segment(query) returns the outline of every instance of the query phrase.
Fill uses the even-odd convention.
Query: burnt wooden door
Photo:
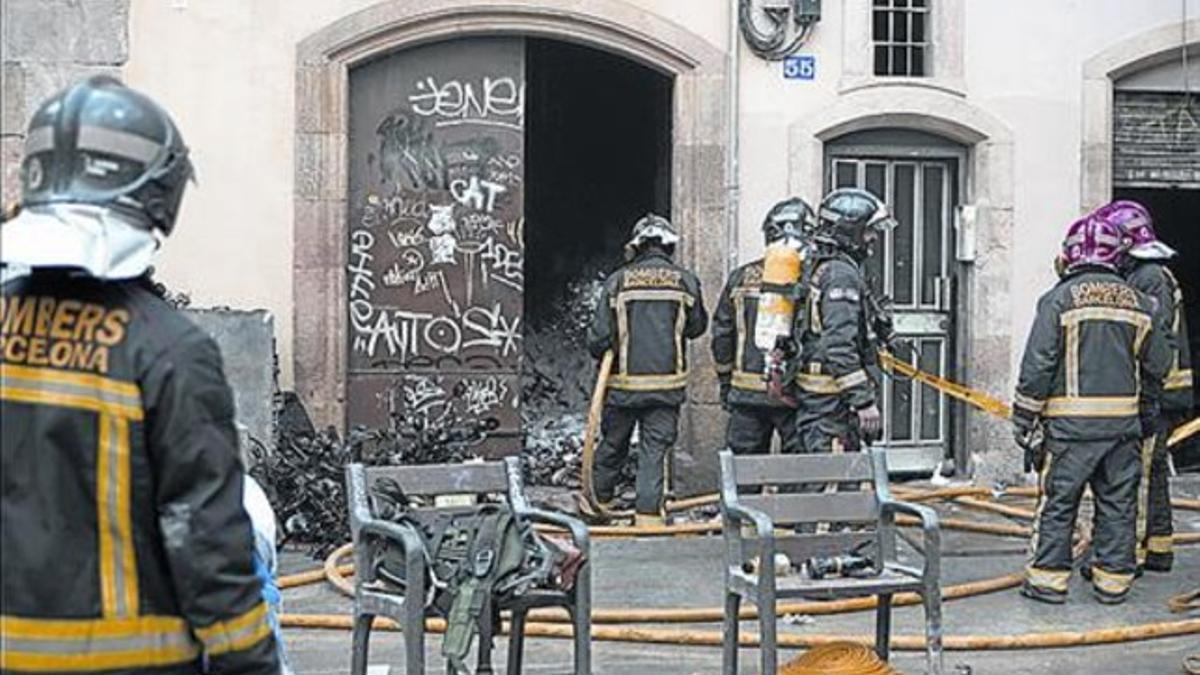
[[[350,74],[348,246],[347,425],[383,426],[396,420],[430,429],[461,426],[465,422],[495,417],[501,426],[483,447],[487,455],[519,451],[519,375],[522,353],[523,267],[525,44],[521,37],[459,39],[407,49],[354,68]]]

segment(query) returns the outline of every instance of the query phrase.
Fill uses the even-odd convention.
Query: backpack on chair
[[[526,592],[529,588],[549,582],[556,557],[526,523],[521,522],[507,504],[486,503],[449,510],[423,511],[409,508],[408,501],[396,483],[385,478],[374,487],[376,507],[381,517],[409,526],[418,533],[424,546],[429,594],[421,601],[436,614],[445,618],[447,626],[442,645],[442,654],[458,674],[468,672],[463,663],[478,633],[490,640],[494,634],[495,598]],[[375,562],[375,571],[379,578],[402,591],[406,588],[404,550],[396,545],[381,549]]]

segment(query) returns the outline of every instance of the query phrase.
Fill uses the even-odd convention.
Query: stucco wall
[[[191,294],[197,303],[266,308],[277,316],[290,317],[295,305],[292,288],[296,44],[336,20],[374,4],[363,0],[132,0],[129,8],[127,61],[119,29],[114,50],[87,67],[122,68],[127,81],[152,93],[174,112],[194,152],[199,182],[186,201],[178,233],[168,245],[160,267],[168,283]],[[1083,126],[1083,101],[1085,61],[1127,39],[1180,21],[1180,4],[1174,0],[1062,0],[932,0],[933,7],[962,18],[945,27],[944,42],[961,46],[962,58],[950,93],[1011,132],[1010,165],[980,167],[1012,174],[1007,233],[980,232],[981,247],[1007,247],[1005,269],[989,271],[1008,292],[993,297],[987,311],[1008,319],[992,340],[1007,367],[990,371],[982,386],[996,393],[1007,393],[1031,315],[1032,302],[1053,279],[1049,262],[1066,223],[1078,214],[1081,205]],[[850,38],[844,34],[860,0],[824,3],[824,15],[812,42],[803,51],[817,56],[817,77],[811,82],[784,80],[779,64],[760,61],[741,46],[740,205],[739,258],[750,259],[762,249],[757,228],[762,212],[792,187],[815,199],[819,190],[812,177],[796,175],[796,126],[851,97],[841,76]],[[60,30],[61,20],[36,4],[82,15],[93,31],[120,25],[125,4],[114,0],[3,0],[6,27],[30,20],[37,30]],[[718,0],[627,0],[628,4],[680,25],[720,49],[726,46],[729,3]],[[28,112],[9,101],[36,99],[27,70],[14,80],[15,64],[46,57],[15,54],[18,49],[47,49],[42,43],[9,39],[5,33],[5,133]],[[277,323],[282,385],[292,386],[292,322]],[[68,50],[67,56],[53,55],[39,82],[70,75],[81,52]],[[78,37],[60,44],[81,48],[87,61],[95,39]],[[1200,0],[1187,0],[1189,14],[1200,17]],[[562,0],[565,7],[587,8],[589,0]],[[6,135],[3,151],[10,156],[18,146]],[[100,15],[79,7],[111,7]]]
[[[264,307],[283,317],[291,312],[294,55],[296,42],[330,22],[372,4],[364,0],[203,0],[132,0],[128,62],[123,70],[130,83],[150,90],[175,112],[195,152],[200,182],[189,197],[178,233],[162,259],[167,281],[191,293],[198,303]],[[1051,280],[1047,254],[1057,243],[1060,227],[1078,212],[1082,62],[1111,44],[1150,28],[1179,21],[1180,5],[1172,0],[1133,3],[1105,0],[1046,3],[1035,0],[975,0],[964,7],[966,97],[1012,127],[1015,141],[1015,243],[1010,308],[1014,317],[1014,360],[1026,326],[1029,302]],[[761,249],[756,225],[765,209],[788,189],[787,129],[793,121],[829,105],[838,95],[843,40],[841,3],[827,2],[817,34],[805,52],[817,55],[818,73],[815,82],[784,81],[779,65],[757,60],[742,46],[740,257],[747,260]],[[728,7],[718,0],[629,0],[632,4],[678,23],[717,46],[725,46]],[[283,383],[291,384],[290,323],[279,323]],[[1189,10],[1200,16],[1200,0],[1189,0]],[[234,273],[211,274],[214,265]],[[574,0],[567,5],[587,5],[586,0]]]

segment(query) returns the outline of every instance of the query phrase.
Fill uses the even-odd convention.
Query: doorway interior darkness
[[[636,219],[650,211],[671,217],[672,78],[667,75],[607,52],[561,41],[527,38],[526,45],[524,333],[524,361],[522,367],[522,414],[526,446],[559,446],[582,422],[593,381],[594,363],[586,351],[584,337],[598,281],[622,262],[623,246]]]
[[[1190,348],[1194,365],[1200,357],[1200,264],[1197,259],[1200,254],[1200,231],[1197,227],[1196,214],[1200,212],[1200,189],[1148,188],[1115,188],[1114,199],[1131,199],[1143,203],[1151,212],[1158,235],[1179,253],[1169,266],[1180,283],[1184,297],[1186,315],[1190,333]],[[1174,454],[1177,468],[1200,472],[1200,443],[1194,439]]]

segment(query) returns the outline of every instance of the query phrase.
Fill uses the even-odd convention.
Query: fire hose
[[[893,373],[915,380],[949,396],[999,418],[1010,419],[1012,414],[1010,405],[988,394],[924,371],[882,349],[879,353],[880,362],[886,372]],[[594,451],[613,357],[610,350],[602,360],[590,406],[582,451],[581,490],[584,501],[597,513],[607,517],[629,517],[630,513],[606,511],[596,500],[593,489]],[[712,493],[686,499],[669,501],[666,505],[667,512],[676,512],[719,501],[718,494]],[[1167,447],[1173,447],[1200,432],[1200,416],[1174,429],[1167,443]],[[669,529],[676,526],[657,527],[647,533],[652,535],[706,531],[690,525],[674,532]],[[962,496],[991,494],[991,489],[975,486],[962,486],[945,490],[963,490]],[[1037,497],[1037,488],[1007,488],[1006,493]],[[934,491],[925,499],[937,499],[948,493]],[[619,529],[614,531],[615,536],[624,536],[628,533]]]
[[[1027,649],[1092,645],[1172,637],[1200,633],[1200,618],[1082,631],[1001,635],[946,636],[944,646],[949,650]],[[603,625],[593,628],[592,639],[603,641],[688,645],[721,645],[720,631],[704,631],[611,627],[602,624],[645,623],[691,623],[719,621],[723,616],[720,608],[655,609],[639,608],[594,610],[593,622]],[[324,569],[281,578],[280,587],[285,588],[326,578],[345,594],[353,595],[353,588],[344,575],[351,573],[354,566],[337,564],[352,549],[350,544],[342,547],[327,559]],[[876,598],[868,597],[828,602],[780,603],[777,608],[778,615],[796,614],[819,615],[869,610],[876,606]],[[948,586],[943,589],[943,599],[951,600],[1009,589],[1020,584],[1023,575],[1016,573],[993,578]],[[525,634],[532,637],[570,638],[572,633],[565,613],[552,610],[535,610],[529,617],[533,622],[526,625]],[[340,615],[285,614],[281,619],[282,626],[299,628],[351,629],[351,617]],[[871,636],[819,635],[782,635],[778,645],[787,648],[809,648],[849,641],[861,644],[872,644]],[[920,651],[925,647],[922,636],[895,636],[892,641],[893,649]],[[1194,609],[1200,592],[1172,599],[1171,610],[1178,612]],[[920,603],[916,594],[900,594],[893,600],[898,607]],[[739,613],[740,620],[754,620],[757,616],[756,607],[746,606]],[[432,632],[444,631],[445,623],[438,619],[429,619],[426,628]],[[1200,541],[1200,533],[1176,535],[1177,543]],[[375,625],[383,630],[398,630],[393,622],[381,618]],[[757,646],[757,636],[748,633],[742,640],[742,646]],[[964,498],[953,490],[942,490],[942,498]],[[912,495],[926,498],[937,490]],[[1086,543],[1082,540],[1075,546],[1078,553]],[[1200,508],[1200,504],[1188,503],[1188,508]]]
[[[987,650],[1048,648],[1108,644],[1179,636],[1200,633],[1200,619],[1186,619],[1113,628],[1009,635],[964,635],[943,637],[943,647],[948,650]],[[1000,418],[1011,417],[1011,407],[989,395],[927,373],[882,351],[881,362],[885,368],[911,378]],[[601,641],[720,646],[723,638],[721,631],[696,631],[600,626],[593,628],[591,639]],[[596,610],[592,616],[596,624],[716,622],[724,616],[721,608],[655,609],[636,608]],[[602,361],[585,431],[581,482],[584,500],[598,513],[609,515],[595,499],[592,481],[595,444],[612,357],[611,351]],[[964,486],[918,493],[898,487],[896,493],[914,501],[950,499],[964,506],[1028,520],[1035,516],[1030,510],[979,500],[994,493],[986,488]],[[323,569],[280,579],[282,589],[326,578],[340,591],[353,597],[353,587],[344,577],[353,570],[353,565],[337,565],[352,547],[348,544],[329,556]],[[642,536],[695,534],[720,532],[719,521],[648,527],[603,526],[590,528],[593,536]],[[781,603],[777,607],[778,614],[832,614],[866,610],[876,607],[876,597],[826,602]],[[565,612],[542,610],[532,612],[524,633],[529,637],[573,638]],[[1021,572],[943,588],[943,598],[949,600],[1009,589],[1021,583]],[[780,634],[777,645],[786,648],[809,648],[846,642],[873,644],[872,636]],[[280,619],[283,627],[352,629],[352,617],[341,615],[284,614]],[[1004,536],[1029,536],[1029,527],[942,518],[943,527]],[[925,649],[924,636],[893,636],[892,649],[918,651]],[[1174,430],[1167,446],[1172,446],[1200,431],[1200,417]],[[717,502],[716,494],[668,503],[669,512]],[[1200,591],[1172,599],[1172,611],[1194,610]],[[1175,534],[1176,544],[1200,542],[1200,533]],[[917,594],[900,594],[893,601],[900,606],[919,603]],[[444,620],[428,619],[426,629],[437,633],[445,630]],[[1172,500],[1177,507],[1200,509],[1200,500]],[[741,646],[751,647],[759,645],[758,635],[742,634]],[[1036,488],[1008,489],[1007,494],[1036,497]],[[398,631],[398,625],[386,619],[376,619],[376,628]],[[756,618],[758,609],[747,605],[738,616],[744,620]],[[1189,658],[1184,665],[1191,672],[1200,672],[1200,659]],[[898,525],[916,524],[897,518]]]

